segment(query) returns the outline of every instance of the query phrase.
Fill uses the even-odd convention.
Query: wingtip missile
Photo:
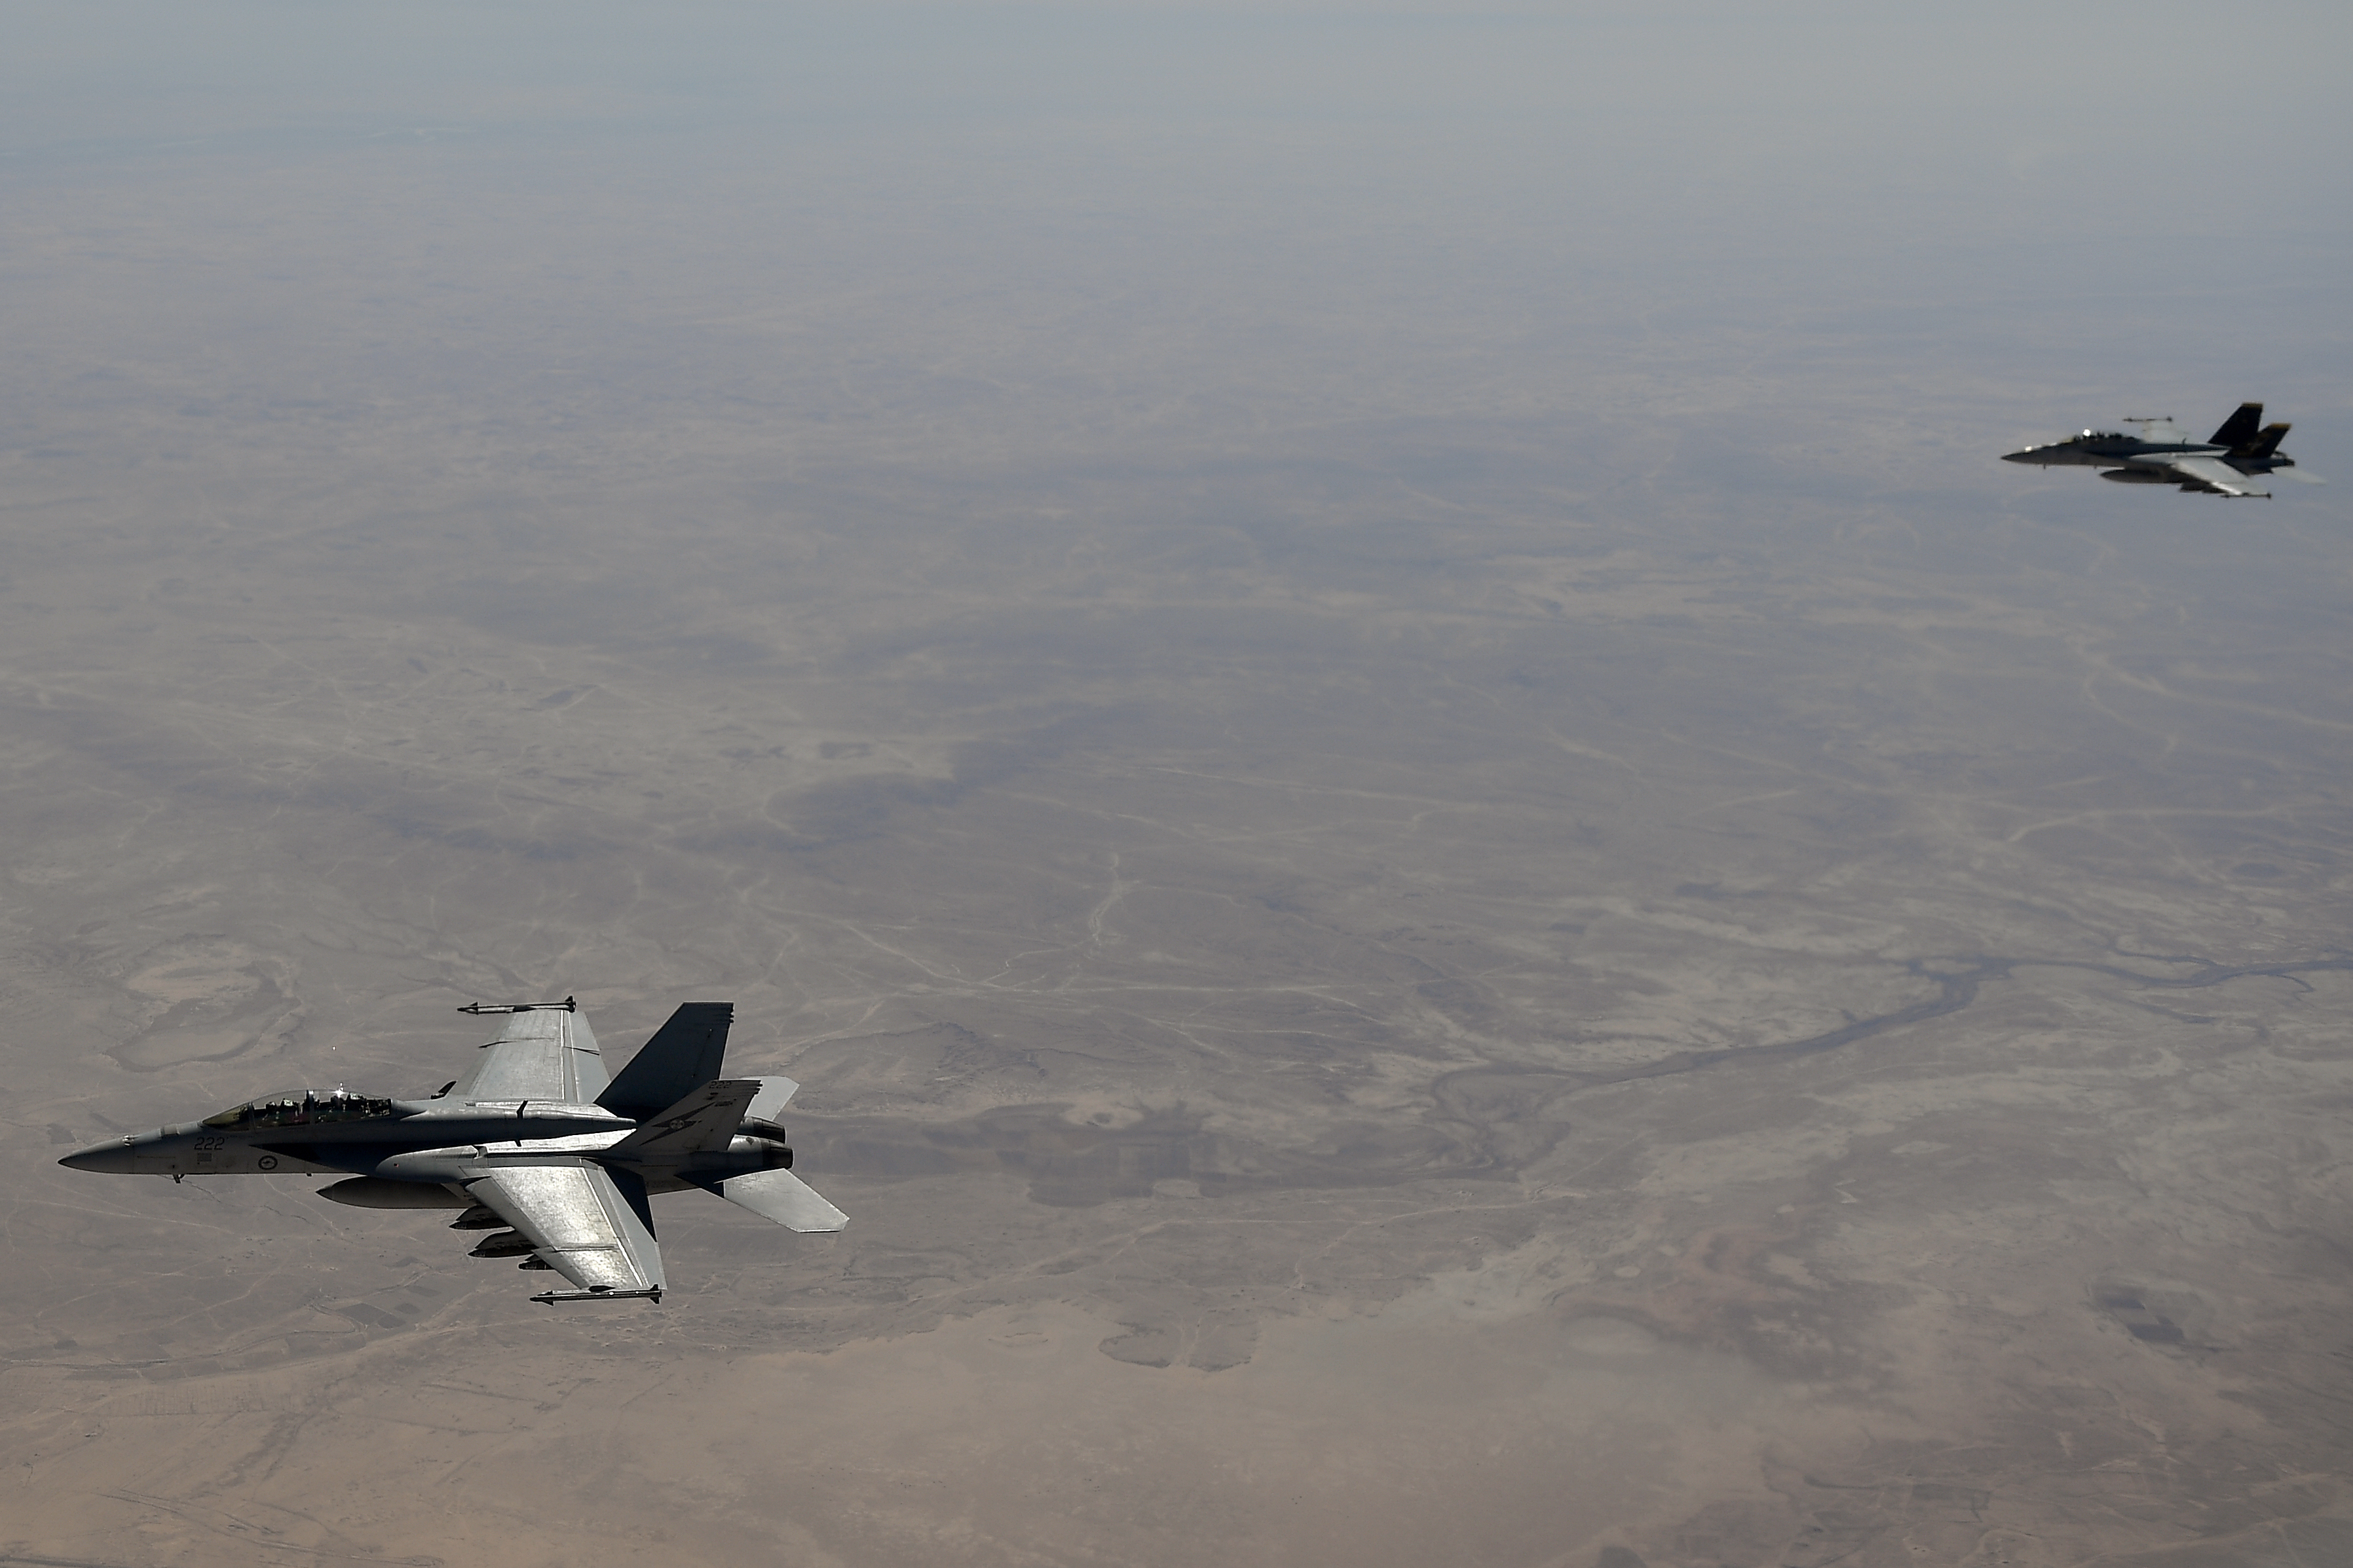
[[[562,1002],[490,1004],[479,1002],[457,1008],[460,1013],[476,1016],[519,1014],[543,1010],[576,1012],[576,999],[569,994]]]
[[[562,1302],[591,1300],[598,1301],[639,1299],[649,1300],[658,1305],[663,1293],[661,1289],[619,1289],[593,1288],[584,1290],[562,1291],[552,1290],[533,1295],[530,1300],[536,1304],[551,1305]]]

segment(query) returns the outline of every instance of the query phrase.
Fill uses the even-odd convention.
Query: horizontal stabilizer
[[[719,1195],[798,1234],[839,1231],[847,1226],[847,1216],[789,1171],[774,1169],[723,1180],[711,1185]]]
[[[779,1076],[770,1076],[752,1080],[762,1086],[745,1111],[745,1120],[773,1124],[786,1104],[789,1102],[799,1087],[796,1080]]]

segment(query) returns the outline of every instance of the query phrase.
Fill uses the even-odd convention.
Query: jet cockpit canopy
[[[224,1110],[204,1120],[204,1126],[225,1129],[261,1128],[345,1122],[392,1116],[396,1110],[392,1100],[356,1095],[339,1086],[334,1090],[296,1089],[278,1092]]]

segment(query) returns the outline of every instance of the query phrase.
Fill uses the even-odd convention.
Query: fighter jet
[[[99,1142],[59,1161],[79,1170],[172,1176],[284,1172],[343,1176],[320,1194],[359,1208],[459,1210],[450,1229],[491,1232],[471,1249],[475,1258],[519,1258],[521,1268],[556,1271],[576,1289],[534,1294],[538,1303],[661,1297],[666,1284],[648,1196],[700,1187],[798,1233],[839,1231],[848,1218],[791,1173],[795,1156],[776,1117],[798,1087],[789,1078],[721,1078],[733,1003],[684,1003],[617,1077],[609,1078],[587,1021],[569,997],[558,1004],[476,1004],[459,1011],[501,1020],[469,1072],[424,1100],[377,1099],[346,1090],[296,1089],[260,1097],[197,1121]]]
[[[2006,461],[2041,466],[2085,466],[2100,468],[2102,478],[2125,484],[2177,484],[2182,490],[2236,497],[2270,497],[2261,480],[2276,472],[2311,484],[2322,481],[2302,471],[2277,447],[2291,426],[2283,422],[2260,426],[2263,404],[2244,403],[2204,442],[2197,442],[2168,417],[2132,417],[2123,422],[2141,426],[2140,435],[2087,429],[2063,441],[2031,447],[2004,456]]]

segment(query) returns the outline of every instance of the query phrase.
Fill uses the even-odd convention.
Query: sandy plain
[[[852,165],[628,164],[430,143],[292,157],[238,148],[18,184],[0,599],[5,1275],[0,1278],[0,1560],[90,1564],[1477,1563],[1575,1565],[2307,1564],[2352,1552],[2347,809],[2346,529],[2324,498],[2244,508],[2000,469],[2020,387],[1951,371],[1934,410],[1905,405],[1916,362],[1830,279],[1775,331],[1604,278],[1529,338],[1525,291],[1416,297],[1444,246],[1303,223],[1293,280],[1252,281],[1250,229],[1171,173],[1147,222],[1085,165],[860,200],[858,238],[800,219],[869,189]],[[59,1171],[60,1148],[295,1082],[429,1091],[479,1043],[459,1004],[575,994],[617,1060],[683,998],[733,998],[736,1066],[796,1075],[802,1171],[854,1217],[838,1238],[793,1238],[704,1201],[659,1211],[674,1293],[660,1306],[553,1314],[425,1217],[338,1210],[296,1180],[149,1183]]]

